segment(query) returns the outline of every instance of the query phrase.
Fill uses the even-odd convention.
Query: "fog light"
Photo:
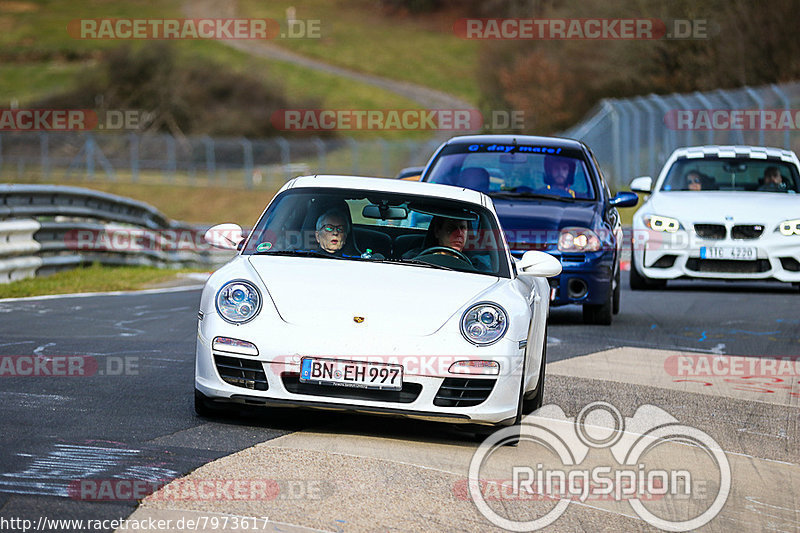
[[[231,338],[223,337],[215,337],[212,343],[212,349],[215,351],[234,353],[243,355],[258,356],[258,351],[255,345],[249,342]]]
[[[449,369],[449,373],[461,374],[484,375],[498,375],[500,371],[500,364],[494,361],[482,360],[467,360],[463,361],[457,361],[452,364]]]

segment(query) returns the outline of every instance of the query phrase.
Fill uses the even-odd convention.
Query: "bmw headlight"
[[[601,247],[601,242],[597,234],[588,228],[572,227],[561,229],[558,242],[558,249],[562,252],[591,252],[598,251]]]
[[[655,231],[674,233],[683,228],[679,221],[676,219],[669,217],[657,215],[646,215],[644,218],[644,222],[647,227]]]
[[[262,299],[260,293],[256,287],[249,282],[241,280],[237,280],[226,283],[218,292],[216,298],[216,307],[219,314],[222,318],[228,322],[236,324],[243,324],[253,319],[261,311]]]
[[[778,231],[782,234],[786,236],[796,235],[800,235],[800,219],[795,219],[791,220],[787,220],[780,223],[778,227]]]
[[[506,313],[499,305],[487,302],[483,302],[472,306],[463,314],[461,321],[461,330],[462,334],[469,342],[479,345],[489,345],[494,343],[501,339],[507,330],[508,326],[508,318]]]

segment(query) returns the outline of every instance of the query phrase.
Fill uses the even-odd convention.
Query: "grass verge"
[[[180,273],[199,272],[207,271],[203,269],[161,269],[154,267],[107,267],[95,264],[87,267],[56,273],[47,277],[33,278],[16,281],[6,284],[0,284],[0,298],[24,297],[44,295],[92,292],[121,291],[143,289],[150,285],[168,281]]]

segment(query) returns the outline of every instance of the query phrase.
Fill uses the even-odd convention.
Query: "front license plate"
[[[403,367],[399,365],[331,359],[303,357],[301,361],[301,367],[300,382],[371,389],[388,390],[401,390],[403,379]]]
[[[739,260],[757,260],[757,249],[753,247],[700,247],[700,257],[703,259],[716,259]]]

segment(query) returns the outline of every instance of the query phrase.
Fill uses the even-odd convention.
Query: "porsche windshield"
[[[439,154],[425,181],[435,183],[459,186],[484,192],[495,198],[526,198],[551,197],[569,201],[594,199],[595,192],[580,151],[573,149],[519,145],[473,144],[458,143],[446,146]]]
[[[343,260],[400,263],[420,267],[462,271],[506,277],[510,276],[505,241],[492,213],[481,206],[441,198],[347,189],[300,188],[284,192],[272,203],[252,232],[243,251],[245,255],[268,254]]]
[[[766,160],[723,158],[702,158],[700,159],[679,159],[671,167],[661,187],[661,191],[750,191],[770,193],[785,193],[794,194],[798,192],[799,177],[795,165],[778,160]]]

